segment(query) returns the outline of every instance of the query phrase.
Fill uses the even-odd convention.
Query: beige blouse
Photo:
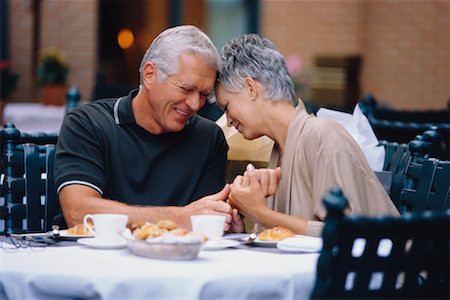
[[[278,148],[274,146],[269,163],[269,168],[279,167],[281,160],[282,179],[275,195],[267,199],[269,207],[279,212],[307,219],[306,235],[320,236],[323,228],[326,211],[322,203],[323,196],[332,186],[340,186],[349,203],[349,214],[376,215],[399,215],[398,211],[388,196],[374,173],[370,168],[359,146],[343,127],[331,120],[319,118],[309,114],[300,107],[295,113],[290,123],[286,139],[285,152],[281,158]]]

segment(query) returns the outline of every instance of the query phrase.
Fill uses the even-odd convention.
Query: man
[[[240,220],[226,201],[230,188],[225,183],[226,157],[228,148],[222,130],[212,122],[195,114],[205,103],[208,97],[212,96],[219,57],[216,49],[210,39],[195,26],[179,26],[164,31],[155,39],[145,54],[140,66],[140,88],[119,99],[104,99],[76,108],[66,116],[61,129],[56,152],[55,179],[64,216],[68,226],[82,223],[83,216],[88,213],[120,213],[129,215],[129,222],[140,220],[155,222],[163,218],[173,219],[179,226],[190,229],[190,216],[196,214],[218,214],[227,216],[225,230],[229,229],[233,213],[235,220]]]

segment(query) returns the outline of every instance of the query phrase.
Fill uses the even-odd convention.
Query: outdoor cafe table
[[[160,260],[136,256],[127,249],[111,250],[92,249],[81,245],[72,246],[53,246],[42,249],[22,248],[10,252],[0,248],[0,299],[168,299],[308,299],[314,283],[318,253],[283,253],[276,249],[250,248],[242,249],[231,248],[211,251],[201,251],[197,259],[188,261]]]
[[[58,133],[65,115],[66,106],[58,106],[44,105],[40,103],[9,103],[5,106],[4,115],[4,123],[13,123],[21,132],[32,133],[44,132],[51,133]]]

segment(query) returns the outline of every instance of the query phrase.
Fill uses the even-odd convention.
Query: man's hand
[[[232,221],[230,225],[230,229],[229,232],[240,233],[244,232],[245,230],[245,226],[242,218],[237,209],[233,208],[232,213]]]
[[[195,215],[209,214],[212,215],[221,215],[225,216],[225,225],[224,230],[225,232],[230,230],[232,219],[232,207],[226,201],[230,191],[230,187],[227,183],[222,190],[218,193],[206,196],[187,205],[182,208],[182,214],[177,222],[181,227],[187,228],[191,228],[190,216]]]

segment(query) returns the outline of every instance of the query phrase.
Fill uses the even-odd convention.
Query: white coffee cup
[[[199,234],[204,235],[211,241],[219,241],[222,237],[224,232],[225,216],[213,215],[194,215],[190,217],[191,219],[192,231]]]
[[[121,214],[88,214],[84,216],[83,222],[90,232],[95,235],[95,239],[105,243],[119,243],[123,241],[122,234],[126,227],[128,220],[128,216]],[[94,229],[88,221],[90,218],[94,225]]]

